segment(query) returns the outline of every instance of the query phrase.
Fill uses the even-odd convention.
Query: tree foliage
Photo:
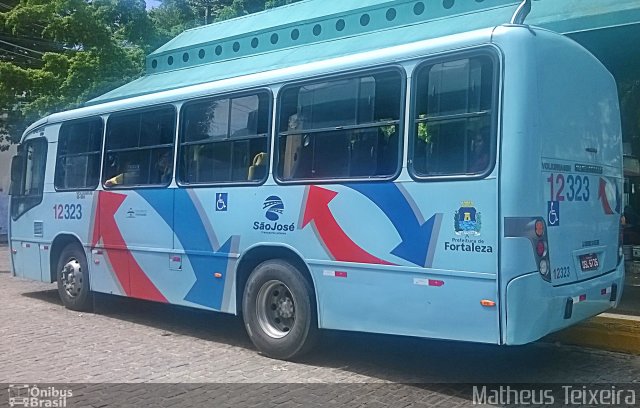
[[[77,107],[87,100],[106,92],[142,75],[146,55],[183,31],[203,24],[235,17],[294,2],[299,0],[161,0],[161,6],[148,10],[144,0],[1,0],[0,10],[0,150],[8,148],[8,142],[16,142],[28,124],[53,112]]]

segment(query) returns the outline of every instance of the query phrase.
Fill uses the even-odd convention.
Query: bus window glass
[[[19,154],[24,157],[24,166],[19,178],[17,186],[12,189],[12,202],[11,206],[12,218],[15,220],[30,209],[35,207],[42,202],[44,186],[47,150],[47,141],[43,137],[25,142],[19,149]]]
[[[234,98],[223,98],[209,99],[187,104],[182,111],[182,122],[180,138],[180,182],[186,184],[194,184],[260,182],[267,177],[268,151],[268,137],[270,96],[266,91],[255,94]]]
[[[459,59],[421,67],[417,72],[416,93],[415,128],[413,138],[413,153],[411,161],[411,169],[417,176],[438,176],[482,174],[491,167],[491,147],[494,143],[492,135],[492,118],[494,114],[494,68],[491,58],[483,56],[470,58]]]
[[[278,176],[282,181],[347,178],[381,178],[393,176],[398,170],[400,146],[399,128],[402,102],[402,76],[396,70],[353,78],[325,81],[286,88],[281,94],[280,101]]]
[[[168,185],[171,181],[173,170],[173,145],[176,118],[175,109],[170,106],[141,112],[111,115],[107,123],[107,130],[105,159],[103,167],[103,184],[107,187],[158,185]]]
[[[59,135],[55,177],[55,189],[62,190],[94,189],[98,186],[103,132],[103,123],[101,118],[91,118],[93,119],[64,123],[61,127]]]

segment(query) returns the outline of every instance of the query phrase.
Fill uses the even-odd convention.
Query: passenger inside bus
[[[131,160],[126,160],[122,166],[118,166],[117,157],[113,159],[112,174],[116,173],[116,175],[106,180],[104,185],[107,187],[126,185],[151,184],[166,184],[170,183],[172,176],[172,156],[171,151],[166,151],[162,152],[152,152],[160,156],[152,162],[155,163],[149,173],[148,179],[141,174],[142,165]]]
[[[479,173],[484,171],[488,167],[490,159],[489,138],[489,127],[483,125],[475,134],[472,140],[471,155],[469,162],[469,173]]]

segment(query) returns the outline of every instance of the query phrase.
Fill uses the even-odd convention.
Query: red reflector
[[[493,307],[497,304],[495,302],[490,300],[484,299],[480,302],[482,306],[489,307]]]
[[[437,280],[429,279],[428,283],[430,287],[431,286],[440,287],[444,285],[444,281],[440,280]]]
[[[340,271],[336,271],[334,276],[337,277],[346,278],[347,276],[347,272]]]
[[[585,301],[587,298],[586,294],[583,294],[579,296],[579,300],[581,301]]]
[[[217,278],[221,278],[222,276],[222,274],[218,272],[219,273],[214,273],[214,277]]]
[[[173,258],[172,256],[172,261],[175,262],[180,262],[181,260],[181,258],[176,256],[174,256]]]

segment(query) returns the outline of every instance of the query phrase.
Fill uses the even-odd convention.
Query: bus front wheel
[[[73,243],[67,245],[62,251],[58,260],[57,267],[57,283],[59,295],[64,306],[69,309],[77,311],[89,311],[92,306],[92,297],[90,291],[88,267],[84,249],[78,244]]]
[[[243,295],[243,318],[248,333],[253,343],[261,353],[273,358],[287,360],[301,355],[310,350],[314,343],[318,334],[315,299],[311,285],[297,268],[285,260],[269,260],[258,265],[249,276]]]

